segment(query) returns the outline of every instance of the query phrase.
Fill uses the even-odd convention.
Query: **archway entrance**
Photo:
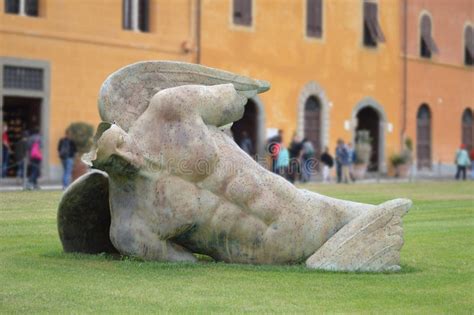
[[[381,127],[380,116],[378,112],[373,107],[367,106],[360,110],[357,114],[357,125],[355,137],[355,142],[357,139],[358,131],[364,130],[368,131],[371,141],[371,145],[372,149],[368,167],[368,171],[379,171],[380,151],[380,141]]]
[[[474,130],[473,115],[472,110],[468,108],[464,110],[462,117],[462,138],[461,140],[463,144],[465,144],[468,151],[469,153],[474,147]]]
[[[419,169],[426,168],[431,168],[431,112],[427,104],[422,104],[419,109],[417,115],[417,164]]]
[[[314,147],[316,156],[319,157],[321,153],[321,104],[320,99],[314,96],[309,96],[305,103],[304,114],[304,137],[311,141]]]
[[[31,132],[36,129],[41,130],[41,107],[42,99],[40,98],[21,97],[11,96],[3,96],[3,119],[8,127],[8,136],[13,152],[9,156],[7,164],[8,168],[6,175],[9,177],[15,177],[18,173],[18,165],[20,165],[23,148],[20,148],[20,141],[24,132]]]
[[[245,106],[245,111],[243,117],[238,121],[234,122],[231,128],[235,143],[236,142],[241,148],[246,134],[250,138],[251,142],[251,155],[254,156],[259,152],[261,144],[260,125],[260,117],[261,113],[256,103],[250,98]]]

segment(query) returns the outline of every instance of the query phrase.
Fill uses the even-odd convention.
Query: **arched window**
[[[424,14],[421,19],[420,24],[420,56],[426,58],[431,58],[432,54],[438,54],[438,48],[433,38],[432,33],[432,24],[431,19],[428,14]]]
[[[426,104],[422,104],[419,109],[417,115],[417,164],[419,169],[424,168],[431,168],[431,112],[429,106]]]
[[[473,27],[468,25],[465,29],[464,38],[464,61],[465,65],[473,66],[474,64],[474,34]]]
[[[473,114],[471,109],[468,108],[464,110],[462,117],[462,138],[461,140],[463,144],[465,144],[469,152],[474,148],[474,131]]]

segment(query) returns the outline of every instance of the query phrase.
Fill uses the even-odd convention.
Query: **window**
[[[474,33],[472,25],[465,28],[464,41],[464,61],[465,65],[468,65],[473,66],[474,64]]]
[[[39,15],[39,5],[38,0],[5,0],[4,5],[5,3],[4,11],[5,9],[5,13],[10,14],[15,14],[25,16],[29,16],[34,17]]]
[[[370,47],[376,47],[378,42],[385,42],[385,38],[379,23],[378,18],[378,7],[377,3],[373,2],[365,1],[363,8],[363,42],[365,46]]]
[[[3,87],[6,88],[20,89],[33,90],[43,90],[43,70],[38,68],[34,68],[13,66],[9,66],[5,65],[3,71]]]
[[[427,104],[422,104],[419,108],[417,115],[417,163],[419,169],[426,168],[431,168],[431,113],[430,109]]]
[[[322,8],[322,0],[306,0],[306,36],[310,37],[321,38],[322,36],[323,26],[322,21],[323,23]]]
[[[122,21],[123,29],[137,31],[145,32],[149,32],[149,0],[123,0],[123,12]]]
[[[237,25],[250,26],[251,26],[252,22],[252,0],[233,0],[233,23]]]
[[[420,56],[424,58],[431,58],[432,54],[438,54],[438,48],[432,36],[432,26],[430,17],[426,14],[424,14],[421,19],[420,32],[421,36],[420,37]]]
[[[462,136],[461,143],[465,145],[469,153],[473,148],[474,150],[474,129],[473,114],[471,109],[467,108],[466,108],[463,113],[462,118]]]

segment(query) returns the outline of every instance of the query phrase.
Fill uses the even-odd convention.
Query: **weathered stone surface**
[[[407,212],[412,202],[405,199],[397,199],[378,206],[335,199],[297,188],[281,177],[269,172],[244,153],[224,131],[233,122],[241,118],[248,98],[269,88],[267,83],[200,66],[180,63],[147,62],[121,69],[104,83],[100,98],[101,117],[106,121],[99,126],[93,149],[84,159],[94,167],[107,173],[109,196],[99,195],[93,198],[108,198],[111,212],[110,241],[120,253],[151,260],[172,261],[195,261],[194,253],[206,254],[220,261],[259,264],[282,264],[306,262],[307,267],[320,269],[377,271],[397,269],[402,238],[401,217]],[[62,209],[66,213],[77,211],[81,207],[68,202],[76,210]],[[67,198],[76,191],[69,190],[63,198]]]

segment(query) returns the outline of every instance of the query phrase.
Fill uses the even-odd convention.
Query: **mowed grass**
[[[474,313],[474,182],[422,182],[404,184],[308,185],[304,187],[335,197],[370,203],[379,203],[395,197],[413,198],[414,205],[404,219],[405,245],[402,251],[402,271],[397,273],[374,274],[364,273],[338,273],[309,270],[302,266],[257,266],[204,262],[195,265],[146,262],[126,258],[118,259],[102,255],[98,256],[63,254],[56,227],[56,208],[62,192],[22,192],[0,193],[0,312],[43,313],[112,313],[174,312],[179,313],[237,312],[274,313],[424,313]]]

